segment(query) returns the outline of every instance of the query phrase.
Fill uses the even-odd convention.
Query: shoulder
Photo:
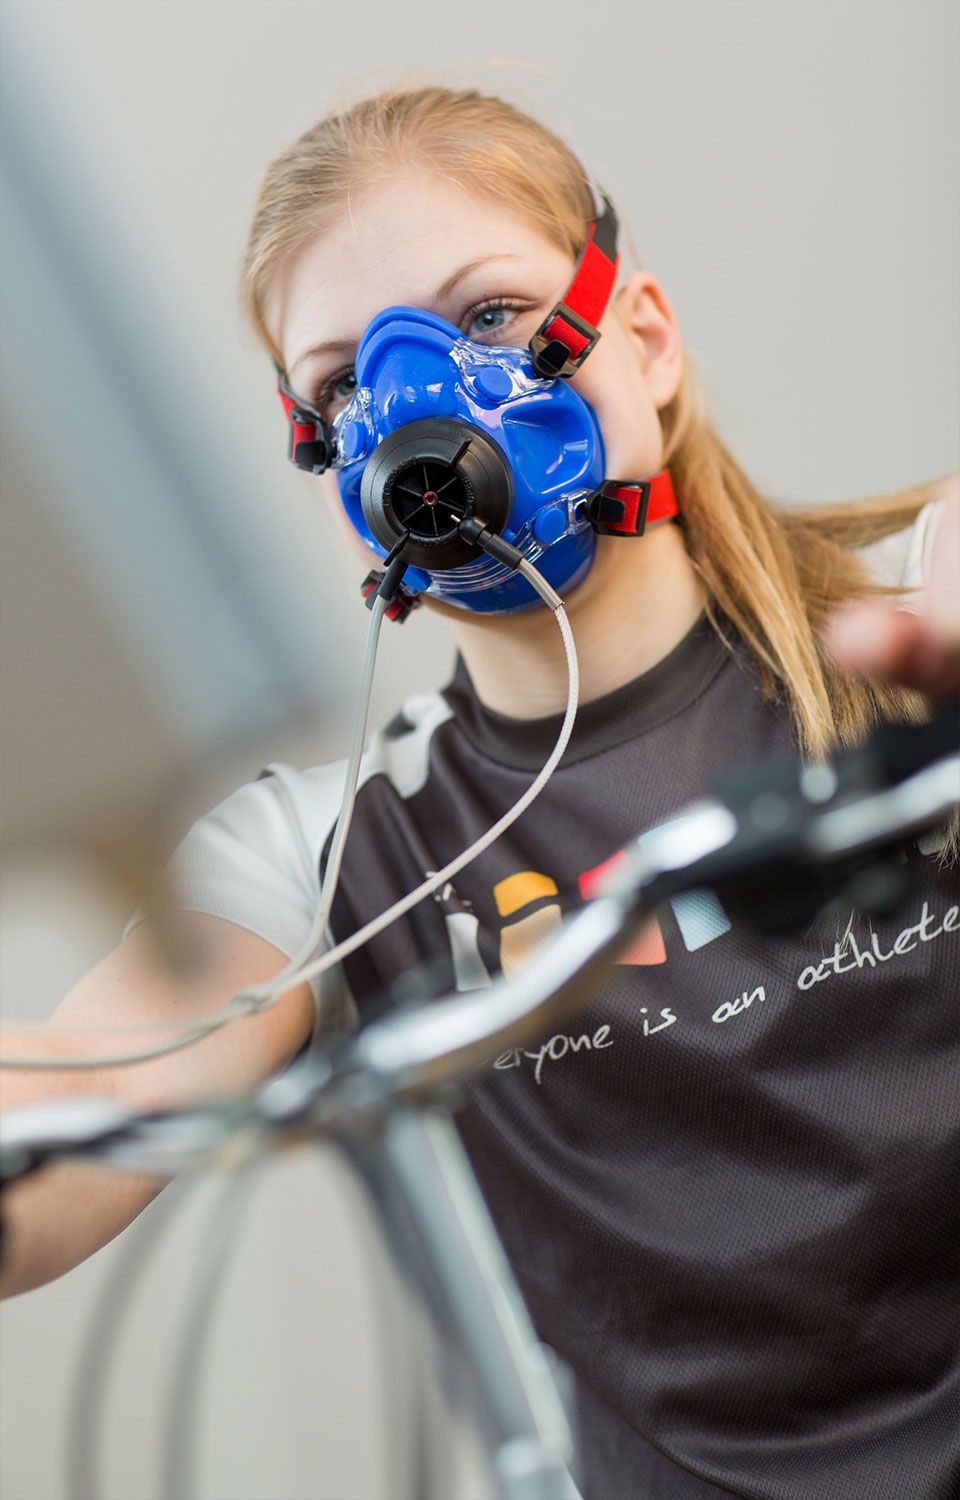
[[[211,846],[225,848],[228,843],[279,866],[295,867],[299,855],[307,859],[313,869],[315,857],[337,818],[344,787],[347,759],[341,759],[302,768],[283,761],[271,761],[253,778],[237,787],[195,821],[179,847],[201,838]],[[372,736],[362,758],[359,782],[361,787],[374,776],[386,776],[401,796],[412,796],[426,780],[429,768],[429,752],[434,732],[453,715],[441,693],[425,693],[407,699],[392,722]]]
[[[272,762],[193,820],[169,857],[166,867],[177,907],[215,915],[259,934],[290,958],[300,952],[313,924],[319,889],[320,858],[337,820],[342,800],[347,762],[344,758],[304,768],[281,761]],[[434,732],[453,712],[440,693],[428,693],[408,699],[392,724],[372,737],[361,763],[360,785],[384,775],[401,797],[413,796],[428,779],[430,746]],[[147,915],[141,903],[126,922],[121,941]],[[319,1015],[321,1010],[321,981],[310,981]],[[323,986],[329,988],[331,976],[325,976]]]
[[[282,845],[290,859],[296,850],[293,834],[312,867],[336,820],[344,790],[345,758],[302,769],[281,761],[270,762],[256,778],[236,789],[205,816],[212,828],[228,826],[252,847],[279,852]],[[386,777],[401,797],[412,796],[427,782],[430,748],[435,731],[453,715],[442,693],[432,692],[409,697],[391,722],[371,737],[361,761],[359,789],[376,776]]]
[[[365,753],[361,768],[361,783],[378,774],[387,777],[398,794],[404,798],[412,797],[425,785],[429,775],[431,748],[436,731],[453,717],[453,710],[442,693],[430,692],[412,696],[405,701],[401,710],[384,730],[373,737]]]
[[[207,912],[253,930],[289,955],[295,950],[304,918],[314,902],[316,880],[311,833],[336,817],[345,763],[331,763],[308,774],[278,761],[235,789],[194,818],[167,858],[166,869],[175,903],[183,909]],[[122,936],[124,940],[146,914],[141,902],[126,923]]]
[[[881,586],[917,594],[923,590],[929,578],[939,523],[947,506],[960,500],[960,485],[955,497],[946,486],[943,495],[930,501],[921,508],[915,519],[909,526],[858,549],[858,555],[866,565],[872,581]]]

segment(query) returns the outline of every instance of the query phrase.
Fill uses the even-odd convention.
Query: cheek
[[[369,549],[355,530],[348,517],[340,497],[335,472],[329,471],[320,477],[317,489],[317,499],[352,558],[356,559],[358,570],[362,569],[364,574],[379,563],[378,556]]]
[[[609,316],[602,327],[602,337],[580,371],[572,380],[573,387],[590,403],[598,419],[604,441],[607,477],[640,478],[657,472],[661,466],[663,443],[659,414],[643,378],[636,350],[615,317]]]

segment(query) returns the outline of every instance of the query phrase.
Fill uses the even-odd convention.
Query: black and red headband
[[[613,290],[619,265],[617,245],[618,219],[610,200],[600,191],[592,188],[596,210],[564,298],[555,305],[528,342],[535,373],[544,378],[568,378],[576,373],[600,338],[599,325]],[[323,473],[332,456],[333,433],[319,412],[291,390],[284,369],[274,360],[279,393],[290,427],[289,458],[298,466],[315,473]]]
[[[569,378],[577,373],[600,338],[599,326],[613,292],[619,267],[618,220],[610,198],[590,184],[596,208],[564,298],[555,305],[528,342],[534,371],[543,378]],[[607,480],[591,497],[586,511],[593,529],[602,535],[642,536],[648,524],[679,513],[668,470],[645,480]],[[321,475],[334,456],[334,433],[317,410],[292,392],[282,367],[275,362],[279,392],[289,424],[288,456],[298,467]]]
[[[598,190],[595,194],[597,212],[588,229],[587,237],[576,263],[572,280],[562,301],[556,304],[532,337],[529,345],[534,369],[539,376],[568,378],[576,373],[600,338],[599,325],[615,285],[619,265],[617,216],[609,199]]]

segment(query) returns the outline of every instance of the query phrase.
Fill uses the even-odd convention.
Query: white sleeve
[[[895,602],[899,608],[915,610],[919,607],[919,597],[929,577],[937,527],[946,502],[935,499],[924,506],[910,526],[859,549],[859,555],[867,565],[874,582],[885,586],[905,588],[909,593],[897,596]]]
[[[177,908],[220,916],[263,937],[289,958],[299,952],[309,935],[319,896],[319,855],[336,817],[342,766],[323,767],[309,774],[275,762],[265,775],[238,788],[193,823],[170,855],[166,867]],[[320,976],[310,979],[318,1028],[322,1014],[338,1011],[343,1000],[341,986]],[[139,905],[124,926],[121,942],[146,915]]]

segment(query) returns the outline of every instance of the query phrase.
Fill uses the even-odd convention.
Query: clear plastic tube
[[[562,757],[573,730],[579,698],[579,667],[572,632],[561,598],[529,561],[522,559],[519,570],[555,615],[562,637],[568,673],[567,702],[561,727],[551,754],[532,783],[511,808],[461,854],[352,935],[319,956],[314,955],[327,925],[356,793],[382,609],[375,608],[367,640],[352,747],[347,769],[344,797],[318,906],[309,934],[299,952],[278,975],[240,992],[223,1009],[195,1019],[184,1033],[166,1041],[131,1052],[79,1058],[0,1058],[0,1066],[34,1069],[78,1069],[119,1066],[145,1060],[192,1044],[235,1019],[266,1009],[293,987],[324,973],[442,887],[496,841],[525,812],[545,788]],[[73,1028],[71,1035],[83,1035],[81,1028]]]

